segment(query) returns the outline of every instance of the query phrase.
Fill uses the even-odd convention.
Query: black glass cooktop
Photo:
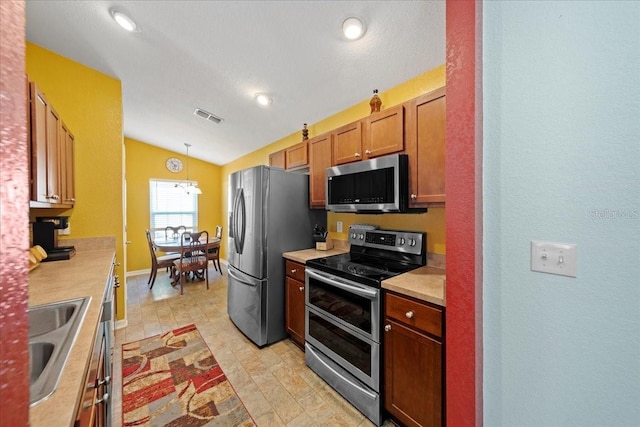
[[[379,287],[381,281],[417,268],[421,265],[395,260],[368,256],[364,256],[359,254],[346,253],[307,261],[307,266],[313,268],[361,283],[367,284],[371,286]]]

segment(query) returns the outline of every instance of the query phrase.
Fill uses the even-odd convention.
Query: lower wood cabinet
[[[75,422],[75,427],[101,427],[107,425],[107,418],[106,409],[109,399],[111,398],[107,392],[107,381],[111,379],[105,379],[106,365],[106,343],[105,330],[103,324],[101,323],[94,343],[89,366],[84,384],[85,386]]]
[[[292,340],[301,347],[304,348],[305,336],[305,267],[303,264],[289,260],[285,260],[286,278],[286,315],[285,317],[286,329]]]
[[[406,426],[444,426],[444,312],[444,308],[386,291],[385,296],[385,315],[383,343],[384,353],[384,405],[389,414]]]

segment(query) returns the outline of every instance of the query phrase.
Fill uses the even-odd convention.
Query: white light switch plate
[[[338,233],[342,233],[343,231],[343,222],[341,221],[337,221],[337,231]]]
[[[576,244],[557,243],[542,241],[531,241],[531,270],[535,271],[572,277],[576,277],[577,264],[576,253]]]

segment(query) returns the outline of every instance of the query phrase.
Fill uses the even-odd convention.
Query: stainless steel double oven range
[[[371,227],[350,227],[349,234],[350,252],[307,261],[305,272],[305,342],[305,354],[306,364],[352,404],[378,426],[382,421],[382,399],[381,395],[382,369],[382,330],[383,314],[381,282],[396,275],[401,274],[426,264],[426,234],[406,231],[378,230]]]

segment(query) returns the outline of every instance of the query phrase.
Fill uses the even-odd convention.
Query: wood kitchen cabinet
[[[63,122],[61,128],[59,157],[60,161],[60,179],[61,199],[62,203],[74,205],[75,201],[75,164],[74,162],[75,138]]]
[[[333,148],[334,164],[336,165],[374,158],[403,151],[405,147],[404,142],[404,105],[399,105],[373,114],[356,122],[340,127],[334,131],[334,144]]]
[[[285,151],[284,149],[270,154],[269,157],[269,166],[274,167],[285,169],[286,165],[285,156]]]
[[[289,260],[285,260],[286,284],[286,314],[285,319],[286,325],[286,329],[293,341],[302,348],[304,348],[305,338],[305,265]]]
[[[309,166],[308,151],[308,146],[307,141],[303,141],[303,142],[296,144],[285,149],[285,168],[288,170],[295,170],[308,167]]]
[[[362,160],[362,121],[358,121],[340,127],[334,130],[333,157],[334,165],[337,165]]]
[[[436,426],[440,427],[445,425],[444,408],[444,309],[438,306],[386,291],[385,295],[384,370],[385,409],[405,426]]]
[[[40,202],[49,203],[54,195],[49,193],[49,184],[48,180],[51,175],[49,170],[54,168],[57,172],[57,162],[51,163],[48,153],[52,151],[53,145],[50,147],[50,139],[49,128],[47,124],[48,118],[49,103],[44,95],[34,82],[29,83],[29,94],[30,106],[29,123],[31,139],[30,142],[31,200]]]
[[[365,131],[363,139],[364,159],[368,159],[404,151],[404,105],[399,105],[373,114],[364,120],[364,127]]]
[[[105,330],[102,323],[98,330],[85,379],[85,386],[75,422],[75,427],[101,427],[107,425],[106,414],[103,408],[110,396],[106,393],[106,387],[105,376],[106,368],[105,363],[107,350],[106,345]]]
[[[31,207],[60,207],[67,208],[72,207],[75,200],[73,145],[75,141],[73,136],[58,114],[35,82],[29,82],[29,101],[30,105],[28,118],[29,124],[30,179]]]
[[[445,88],[440,88],[418,97],[406,103],[407,111],[407,120],[406,151],[409,156],[409,171],[410,175],[409,190],[409,208],[416,208],[444,205],[445,201],[445,140],[446,118]]]
[[[324,209],[326,206],[326,177],[325,170],[332,166],[332,155],[333,133],[327,133],[314,137],[308,141],[309,151],[309,162],[310,208],[320,208]]]

